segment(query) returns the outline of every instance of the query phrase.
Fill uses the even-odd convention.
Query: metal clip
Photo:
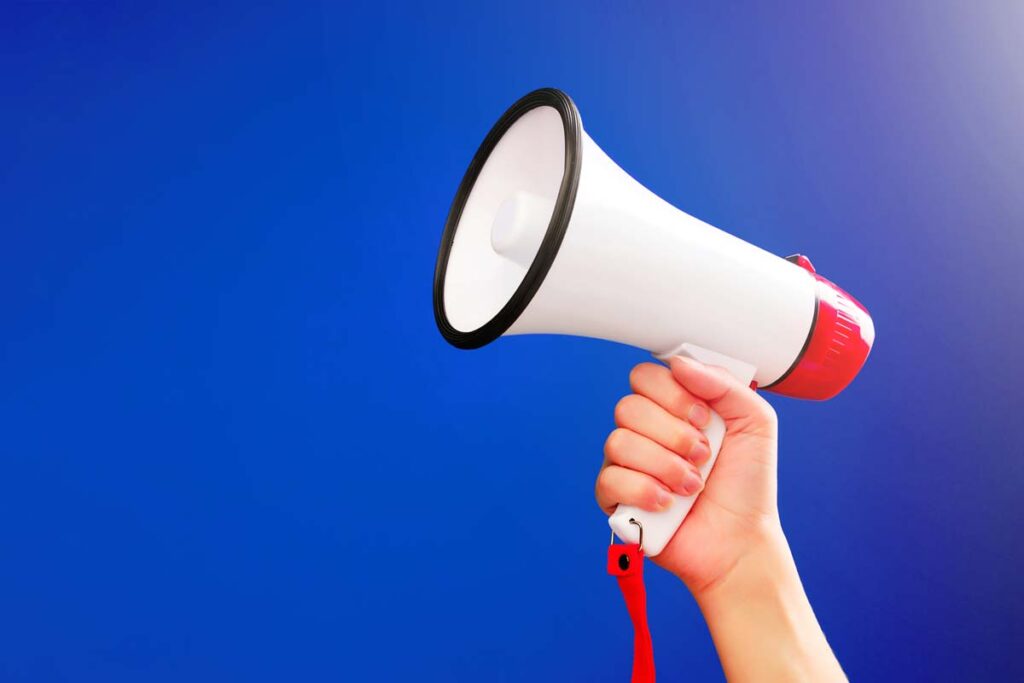
[[[630,518],[629,523],[635,525],[639,528],[639,538],[638,551],[642,552],[643,548],[643,527],[641,523],[634,518]],[[615,538],[615,534],[614,530],[611,530],[610,545],[614,544]]]

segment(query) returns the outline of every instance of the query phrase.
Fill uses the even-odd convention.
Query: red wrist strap
[[[655,683],[655,673],[652,642],[647,620],[646,593],[643,578],[643,554],[638,544],[609,545],[607,569],[610,575],[615,576],[625,599],[626,604],[634,629],[634,656],[631,683]]]

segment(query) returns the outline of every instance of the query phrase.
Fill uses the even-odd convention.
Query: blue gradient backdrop
[[[875,316],[879,340],[864,373],[843,396],[823,405],[773,399],[782,420],[780,491],[783,518],[810,596],[840,660],[855,680],[1001,681],[1024,678],[1022,342],[1024,232],[1024,9],[1012,3],[657,3],[278,4],[130,6],[68,3],[7,3],[0,15],[0,622],[0,679],[16,681],[404,681],[627,680],[631,636],[619,595],[602,568],[607,529],[591,495],[612,408],[641,352],[598,341],[521,337],[469,354],[447,347],[433,326],[430,284],[443,219],[464,167],[492,122],[513,99],[538,86],[557,85],[575,97],[589,132],[626,170],[688,212],[779,254],[801,251],[865,302]],[[700,616],[683,588],[658,572],[649,585],[659,667],[664,680],[714,680],[722,675]]]

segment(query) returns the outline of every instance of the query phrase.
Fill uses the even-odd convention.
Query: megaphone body
[[[542,333],[596,337],[646,349],[661,358],[683,354],[727,369],[741,381],[784,395],[821,400],[837,394],[853,379],[865,361],[875,336],[871,317],[854,298],[816,273],[806,257],[780,258],[678,210],[626,174],[584,132],[574,103],[561,91],[544,89],[528,94],[509,109],[488,134],[466,172],[448,216],[434,277],[434,310],[438,326],[447,341],[460,348],[477,348],[503,335]],[[661,552],[695,502],[697,496],[678,496],[666,511],[655,513],[621,505],[608,521],[622,540],[637,543],[642,529],[644,553],[653,556]],[[714,465],[726,428],[715,414],[705,431],[712,455],[701,469],[705,479]]]

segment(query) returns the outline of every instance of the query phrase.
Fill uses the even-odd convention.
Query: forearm
[[[727,575],[695,596],[707,622],[727,678],[730,682],[767,681],[813,681],[817,683],[846,680],[841,668],[826,640],[803,589],[787,542],[780,529],[768,534],[736,563]]]

